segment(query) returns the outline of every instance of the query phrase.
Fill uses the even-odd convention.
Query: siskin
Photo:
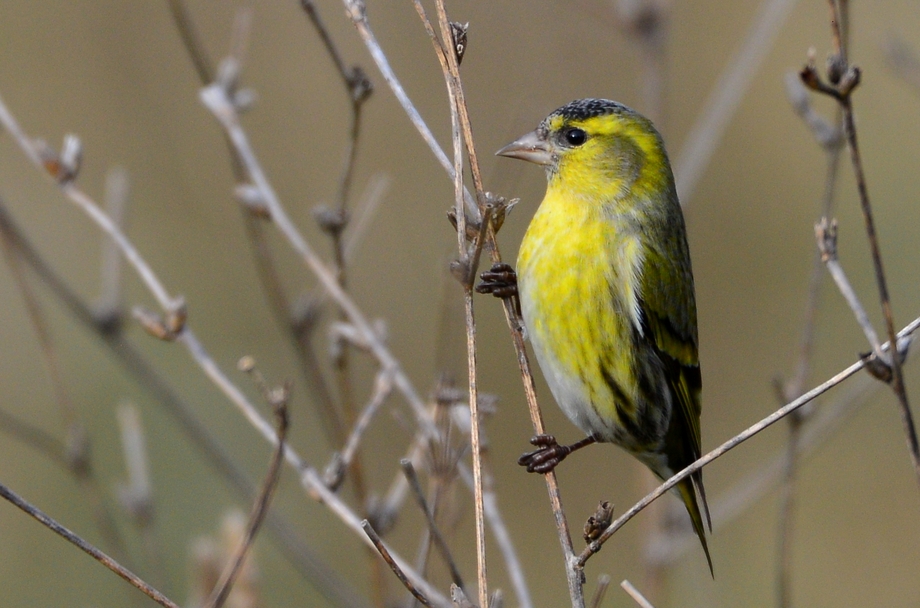
[[[546,194],[527,230],[519,252],[517,278],[506,264],[484,274],[479,290],[507,298],[517,288],[524,323],[538,361],[556,401],[572,422],[587,434],[587,438],[570,446],[559,446],[551,435],[536,436],[531,442],[539,449],[524,455],[519,462],[531,471],[547,473],[572,451],[595,442],[615,443],[637,458],[664,481],[700,457],[701,382],[694,287],[684,221],[662,138],[649,120],[625,106],[610,100],[586,99],[571,102],[550,114],[535,130],[496,152],[500,155],[529,161],[544,166],[548,183]],[[675,486],[713,570],[700,508],[701,503],[712,529],[700,471]]]

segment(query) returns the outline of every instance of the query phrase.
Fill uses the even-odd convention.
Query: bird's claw
[[[570,454],[572,450],[570,446],[559,445],[553,435],[544,434],[532,437],[530,443],[539,449],[523,454],[518,460],[518,465],[526,467],[528,472],[534,472],[543,474],[551,472],[558,464]]]
[[[477,292],[483,294],[489,294],[502,299],[514,297],[518,295],[517,277],[515,272],[509,264],[505,263],[495,263],[491,269],[480,274],[482,281],[476,288]]]

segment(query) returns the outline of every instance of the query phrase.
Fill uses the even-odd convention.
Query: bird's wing
[[[700,420],[701,410],[700,392],[701,381],[698,357],[698,347],[695,303],[692,274],[685,240],[676,243],[672,240],[673,250],[662,251],[652,248],[647,249],[641,276],[640,307],[646,339],[652,342],[662,356],[668,370],[669,382],[675,395],[686,426],[690,431],[694,456],[698,458],[701,448]]]

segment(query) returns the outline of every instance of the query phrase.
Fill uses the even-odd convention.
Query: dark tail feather
[[[700,497],[702,501],[708,522],[710,521],[708,505],[705,498],[705,494],[702,488],[701,477],[698,479],[695,474],[692,479],[686,478],[679,482],[676,488],[690,516],[694,531],[698,536],[707,559],[711,575],[714,577],[714,573],[712,561],[709,550],[701,512],[697,498],[696,488],[700,489]]]
[[[708,529],[711,534],[712,531],[712,525],[710,512],[704,486],[702,480],[702,469],[691,475],[691,478],[694,486],[699,494],[706,520]]]

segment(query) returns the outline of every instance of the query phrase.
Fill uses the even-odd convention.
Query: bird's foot
[[[545,474],[550,472],[572,452],[599,441],[597,436],[591,435],[571,445],[559,445],[553,435],[541,434],[531,438],[530,443],[538,448],[521,456],[518,460],[518,464],[527,468],[527,472],[534,472]]]
[[[480,274],[482,281],[476,288],[477,292],[483,294],[489,294],[502,299],[515,297],[518,295],[517,276],[512,267],[506,263],[498,263],[493,265],[491,269]]]
[[[518,460],[518,464],[526,467],[528,472],[535,472],[543,474],[550,472],[573,451],[570,446],[559,445],[553,435],[543,434],[531,438],[530,443],[539,449],[523,454]]]

